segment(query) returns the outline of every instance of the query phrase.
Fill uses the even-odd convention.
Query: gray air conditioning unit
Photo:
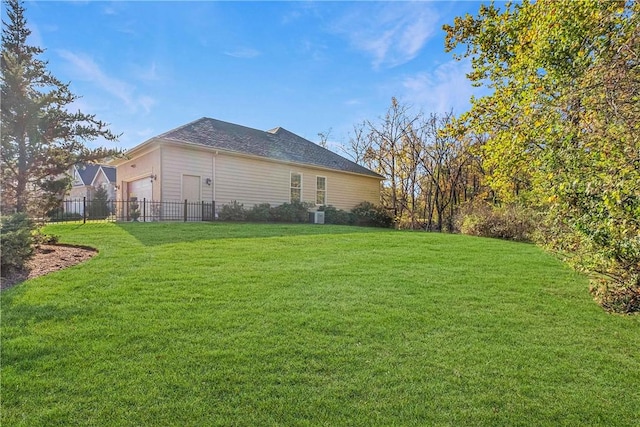
[[[316,211],[314,212],[309,212],[309,220],[311,223],[320,224],[324,224],[325,222],[325,212],[323,211]]]

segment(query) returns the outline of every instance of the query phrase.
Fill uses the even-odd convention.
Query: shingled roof
[[[81,185],[91,185],[92,181],[100,167],[100,165],[92,164],[79,164],[75,166],[82,183]]]
[[[313,165],[331,169],[366,175],[378,178],[383,178],[376,173],[316,144],[280,127],[267,131],[259,130],[210,118],[203,117],[197,120],[157,136],[156,138],[178,142],[201,145],[227,151],[258,156],[272,159],[309,165]]]

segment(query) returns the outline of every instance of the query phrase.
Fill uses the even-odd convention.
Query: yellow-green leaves
[[[472,109],[463,116],[469,132],[490,136],[483,147],[483,165],[493,190],[505,201],[526,198],[526,202],[550,213],[549,225],[545,232],[546,240],[553,249],[565,251],[577,266],[626,287],[640,287],[640,113],[640,67],[639,60],[640,32],[639,7],[637,2],[584,0],[578,1],[539,0],[534,3],[508,4],[501,10],[494,5],[482,7],[477,16],[456,20],[453,26],[447,26],[446,50],[452,51],[466,45],[464,56],[472,58],[473,70],[468,76],[474,83],[484,85],[493,90],[491,95],[473,101]]]

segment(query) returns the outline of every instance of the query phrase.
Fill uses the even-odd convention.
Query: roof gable
[[[91,183],[91,185],[95,186],[97,181],[100,176],[104,177],[104,181],[111,184],[116,184],[116,168],[111,166],[99,165],[99,168],[94,177]]]
[[[74,166],[74,167],[81,182],[80,185],[84,185],[87,186],[91,184],[95,176],[98,171],[100,166],[95,164],[79,164]]]
[[[205,117],[157,136],[159,138],[177,142],[196,144],[228,151],[253,155],[266,158],[321,167],[382,178],[380,175],[337,154],[280,127],[268,131],[264,131]]]

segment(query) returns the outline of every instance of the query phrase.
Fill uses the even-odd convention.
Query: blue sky
[[[469,97],[478,91],[464,78],[470,63],[454,61],[452,55],[445,53],[443,25],[466,13],[477,14],[478,2],[282,2],[48,1],[27,1],[25,5],[28,24],[32,32],[30,43],[45,48],[50,71],[61,80],[71,83],[72,92],[83,97],[72,106],[110,123],[114,132],[123,134],[117,147],[130,148],[154,136],[204,116],[265,130],[281,126],[314,142],[319,140],[318,133],[330,131],[330,149],[347,143],[353,124],[383,116],[393,95],[416,111],[460,113],[467,109]]]

